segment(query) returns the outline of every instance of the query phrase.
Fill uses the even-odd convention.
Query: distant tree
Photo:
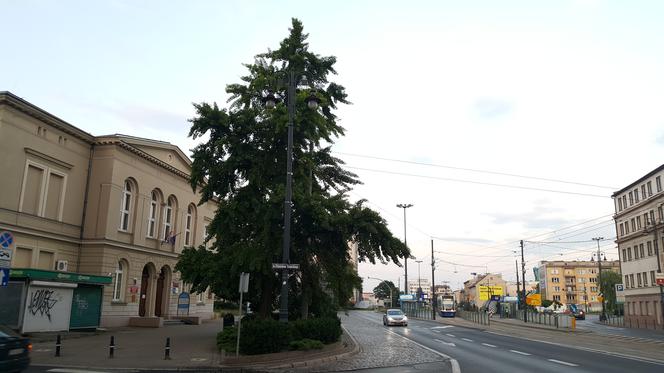
[[[607,313],[613,313],[617,308],[616,295],[615,288],[615,284],[618,284],[622,282],[621,275],[616,272],[609,270],[601,272],[601,288],[603,292],[606,306]]]
[[[391,306],[394,307],[398,298],[399,292],[393,282],[389,281],[383,281],[373,289],[374,296],[378,299],[383,300],[390,298],[391,300]]]

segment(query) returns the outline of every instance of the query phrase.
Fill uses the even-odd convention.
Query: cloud
[[[473,106],[473,110],[480,118],[485,119],[493,119],[502,117],[507,115],[511,113],[514,109],[514,105],[508,101],[494,98],[480,98],[475,101]]]
[[[551,216],[552,213],[564,211],[562,209],[552,207],[538,206],[530,211],[519,213],[506,213],[502,212],[485,214],[494,220],[492,221],[497,224],[506,224],[517,223],[529,229],[554,228],[569,225],[570,223],[569,219]]]
[[[160,109],[151,108],[142,106],[131,105],[124,107],[107,107],[108,111],[127,122],[129,125],[137,127],[147,127],[166,131],[183,132],[188,131],[190,125],[187,121],[187,118],[183,115],[170,112]]]
[[[494,240],[490,240],[485,238],[475,237],[437,237],[435,238],[442,241],[453,242],[471,243],[484,244],[490,244],[495,242]]]
[[[656,144],[664,146],[664,132],[663,132],[658,136],[657,135],[656,141],[655,139]]]

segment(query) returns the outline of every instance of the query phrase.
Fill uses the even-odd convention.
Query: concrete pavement
[[[65,334],[62,340],[61,357],[55,357],[55,334],[33,336],[32,366],[80,368],[107,371],[111,369],[123,369],[140,370],[155,369],[159,370],[188,369],[198,370],[223,367],[242,367],[261,371],[271,367],[282,366],[304,366],[334,360],[339,356],[346,356],[358,352],[353,340],[345,334],[340,342],[325,346],[324,350],[306,351],[289,351],[280,353],[254,356],[222,356],[216,348],[216,336],[221,328],[221,322],[217,320],[199,325],[170,325],[159,328],[142,328],[130,327],[116,328],[91,334],[79,333]],[[168,336],[171,342],[170,359],[165,359],[165,346]],[[109,357],[110,336],[114,337],[115,344],[114,357]]]

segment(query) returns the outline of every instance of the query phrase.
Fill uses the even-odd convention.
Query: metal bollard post
[[[170,356],[170,337],[167,337],[166,340],[165,351],[165,355],[164,359],[166,360],[170,360],[171,359]]]
[[[109,351],[109,358],[114,358],[114,353],[115,345],[114,336],[111,336],[110,340]]]
[[[58,333],[56,341],[56,346],[55,357],[60,357],[61,343],[61,337]]]

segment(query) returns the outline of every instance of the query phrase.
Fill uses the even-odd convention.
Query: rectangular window
[[[39,251],[37,267],[38,269],[49,270],[53,270],[54,268],[54,253],[52,252],[43,251]]]
[[[632,259],[632,251],[631,247],[628,247],[627,250],[627,255],[628,261],[631,261]]]
[[[65,178],[64,175],[55,173],[51,171],[47,182],[47,190],[44,211],[44,217],[51,219],[55,219],[60,220],[64,191],[64,182]]]
[[[654,270],[650,272],[651,282],[652,285],[655,286],[656,286],[656,277],[655,272]]]
[[[635,218],[633,218],[630,220],[631,224],[631,231],[634,232],[636,231],[636,227]]]
[[[626,195],[623,195],[622,198],[624,210],[625,209],[628,207],[627,204]]]
[[[647,189],[649,198],[651,195],[652,197],[653,192],[652,191],[652,185],[651,181],[648,181],[647,184]]]
[[[625,262],[627,261],[626,250],[627,249],[622,249],[622,261]]]
[[[190,246],[191,234],[192,216],[189,212],[186,216],[185,229],[185,246]]]
[[[622,223],[619,224],[620,235],[623,236],[624,236],[625,232],[624,233],[624,228]]]
[[[639,203],[639,192],[638,188],[636,189],[634,189],[634,203]]]
[[[656,224],[655,217],[655,215],[654,210],[650,210],[650,218],[649,223],[652,224]]]
[[[656,178],[656,190],[657,192],[661,192],[662,190],[661,178],[662,177],[658,176]]]
[[[553,298],[554,301],[560,301],[561,299],[560,295],[554,295]]]
[[[558,277],[553,277],[552,279],[552,283],[559,283],[560,281]]]
[[[637,273],[637,281],[638,287],[642,287],[642,278],[641,273]]]
[[[623,210],[622,199],[620,198],[617,199],[618,205],[618,211],[622,211]]]
[[[646,227],[650,224],[648,216],[648,213],[644,213],[643,215],[644,221],[644,226],[646,226]]]
[[[641,194],[643,199],[645,200],[646,198],[646,189],[645,185],[641,185]]]
[[[648,286],[647,272],[643,272],[642,275],[643,282],[644,286]]]
[[[634,258],[636,261],[639,257],[639,254],[638,245],[635,245],[634,248]]]
[[[634,203],[634,198],[633,193],[631,190],[628,195],[629,197],[629,204],[631,207]]]
[[[597,292],[597,287],[595,286],[593,286],[590,288],[591,292]]]
[[[625,232],[627,234],[629,234],[629,222],[627,221],[624,222]]]
[[[21,211],[24,212],[35,215],[41,215],[41,202],[43,183],[44,169],[34,164],[28,164],[24,180]]]
[[[13,256],[13,268],[32,268],[32,258],[33,250],[29,248],[17,247],[15,252]]]
[[[157,203],[154,199],[150,203],[149,217],[148,222],[148,231],[147,233],[149,238],[154,238],[155,236],[156,224],[156,219]]]
[[[660,206],[658,208],[658,213],[660,222],[663,221],[664,221],[664,207]]]
[[[648,256],[652,256],[653,254],[652,246],[652,242],[650,241],[648,241],[646,242],[647,246],[647,250]]]
[[[632,287],[635,287],[634,274],[630,274],[629,277],[630,275],[630,282],[632,285]]]
[[[624,275],[625,281],[625,285],[628,289],[630,286],[629,279],[628,275]]]
[[[644,244],[642,243],[640,244],[639,245],[639,250],[640,258],[644,258],[645,257],[644,250]]]
[[[636,225],[637,230],[641,230],[642,228],[641,220],[641,216],[637,216],[636,219],[637,227]]]
[[[128,231],[129,225],[129,221],[131,202],[131,193],[125,191],[122,196],[121,207],[121,219],[120,230],[124,231]]]

